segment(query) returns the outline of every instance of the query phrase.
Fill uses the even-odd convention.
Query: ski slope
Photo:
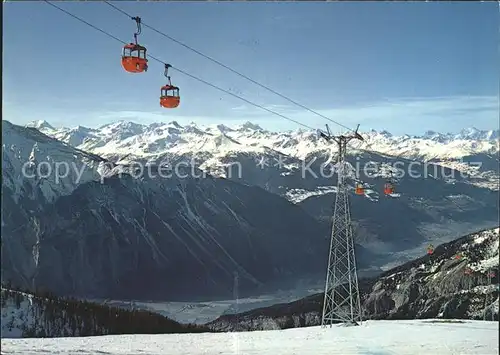
[[[378,355],[393,354],[401,355],[410,354],[474,354],[489,355],[498,354],[498,322],[476,321],[411,320],[407,321],[366,321],[359,327],[345,327],[338,325],[328,328],[313,327],[278,330],[232,333],[180,334],[158,335],[132,335],[68,338],[22,339],[2,339],[1,354],[77,354],[81,355],[92,354],[130,355],[143,354],[174,355],[178,354],[189,355],[214,354],[223,355],[235,354],[246,355],[309,354],[313,355],[352,354]]]

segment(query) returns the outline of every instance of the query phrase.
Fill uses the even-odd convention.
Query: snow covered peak
[[[99,130],[107,136],[112,138],[114,140],[123,140],[140,134],[144,132],[147,126],[128,121],[119,121],[119,122],[108,124],[100,127]]]
[[[46,121],[44,120],[34,120],[36,121],[32,121],[27,124],[26,123],[26,127],[35,128],[39,130],[55,130],[55,128]]]
[[[443,134],[430,130],[428,131],[426,131],[422,138],[431,140],[437,142],[444,143],[449,140],[450,140],[450,134]]]
[[[124,129],[134,130],[138,132],[142,131],[144,129],[145,125],[139,124],[129,121],[120,120],[120,121],[115,122],[103,125],[104,126],[99,127],[100,130],[110,130],[114,131]]]
[[[499,134],[499,130],[480,130],[474,127],[462,129],[459,133],[454,134],[450,133],[441,133],[434,131],[430,130],[425,132],[424,136],[415,136],[412,138],[419,138],[433,140],[435,141],[448,142],[460,140],[464,141],[488,141],[493,142],[498,140]]]
[[[391,133],[386,130],[384,130],[380,132],[381,135],[387,138],[389,138],[393,136]]]
[[[184,128],[176,121],[172,121],[167,124],[170,125],[176,128]]]
[[[490,130],[486,132],[485,137],[488,140],[497,140],[498,142],[500,135],[500,130]]]
[[[484,130],[480,130],[474,127],[472,127],[461,130],[459,134],[455,136],[456,139],[471,140],[498,140],[499,136],[499,130],[490,130],[488,131]]]
[[[464,138],[470,138],[474,139],[483,132],[474,127],[470,127],[461,130],[459,135]]]
[[[423,137],[430,138],[431,138],[439,134],[439,133],[436,132],[432,130],[429,130],[424,133]]]
[[[14,125],[8,121],[4,120],[2,129],[3,147],[3,163],[4,169],[2,170],[3,186],[10,188],[13,193],[12,198],[16,200],[25,193],[36,195],[38,188],[47,201],[52,201],[59,196],[71,193],[78,184],[87,181],[97,181],[101,178],[100,171],[104,161],[101,157],[78,150],[58,140],[51,138],[37,130],[33,130],[26,127]],[[63,173],[59,176],[57,172],[67,168],[67,174]],[[32,189],[26,191],[26,184],[32,184]],[[46,167],[41,169],[41,165]]]
[[[263,131],[263,129],[258,125],[248,121],[238,127],[237,130],[242,131]]]
[[[221,131],[220,132],[224,133],[231,132],[234,130],[232,129],[227,126],[223,124],[219,124],[218,126],[217,124],[217,128]]]

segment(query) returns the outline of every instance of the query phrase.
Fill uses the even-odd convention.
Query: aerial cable
[[[222,92],[239,99],[253,106],[261,109],[287,120],[295,123],[306,128],[311,130],[316,131],[316,129],[312,127],[274,111],[267,108],[259,104],[253,102],[238,95],[221,88],[207,81],[197,77],[171,65],[155,57],[148,53],[148,57],[183,74]],[[113,35],[86,21],[64,9],[52,3],[47,0],[43,0],[48,4],[70,16],[94,29],[123,44],[127,44],[128,43]],[[380,154],[374,150],[367,148],[369,147],[371,148],[373,143],[364,142],[368,145],[364,150],[371,153]],[[141,24],[147,27],[150,27],[145,24],[141,20]],[[355,148],[355,149],[359,149],[359,146]]]
[[[298,106],[314,114],[323,118],[348,130],[354,132],[355,130],[348,127],[326,116],[321,114],[316,111],[309,108],[295,101],[271,88],[256,81],[234,69],[207,55],[182,42],[159,30],[143,22],[142,21],[142,25],[178,44],[188,49],[205,58],[222,67],[247,80],[253,83]],[[134,18],[126,12],[115,5],[106,0],[102,1],[119,12],[130,18]]]
[[[187,76],[211,87],[243,101],[251,105],[266,111],[274,115],[278,116],[287,120],[295,123],[308,129],[315,131],[316,129],[312,127],[290,118],[275,111],[269,109],[259,104],[253,102],[238,95],[217,86],[207,81],[197,77],[184,71],[180,69],[170,65],[170,68],[175,70]],[[44,2],[72,17],[79,21],[117,41],[123,44],[127,44],[128,43],[111,34],[86,21],[64,9],[46,0]],[[169,64],[155,57],[150,54],[147,54],[148,57],[164,65],[169,65]],[[146,26],[143,22],[142,25]]]
[[[221,88],[200,78],[197,77],[171,65],[149,54],[147,56],[152,59],[181,73],[211,87],[243,101],[251,105],[261,109],[304,127],[315,131],[316,129],[272,110],[244,98],[238,95]],[[123,44],[127,44],[128,43],[111,34],[88,22],[66,10],[46,0],[44,2],[90,27]],[[317,114],[349,130],[355,132],[355,131],[326,117],[316,113]],[[449,200],[455,204],[459,209],[463,211],[455,202],[445,196]],[[374,153],[379,154],[378,152],[371,150],[365,150],[366,151],[370,151]],[[151,28],[151,27],[141,22],[145,27]],[[373,144],[366,143],[371,147]],[[314,112],[306,107],[309,111]],[[139,29],[139,34],[140,32],[140,26]],[[132,16],[131,18],[135,20]],[[285,97],[286,99],[291,100]]]
[[[352,132],[355,132],[355,130],[348,127],[301,104],[260,83],[237,71],[215,59],[203,53],[184,43],[161,31],[143,22],[142,21],[142,25],[184,47],[213,62],[259,86],[287,100],[292,103],[313,113]],[[117,11],[130,18],[135,19],[130,14],[111,3],[107,0],[102,1]],[[369,152],[380,154],[372,149],[371,151],[372,144],[362,141],[355,149],[359,149],[362,144],[366,143],[367,147],[362,150]]]

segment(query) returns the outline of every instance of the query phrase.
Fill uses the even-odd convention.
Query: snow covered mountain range
[[[57,292],[105,298],[170,299],[232,295],[233,273],[238,272],[242,290],[260,293],[265,287],[309,277],[316,281],[323,278],[336,179],[331,162],[335,160],[335,148],[321,140],[315,132],[300,131],[284,133],[267,132],[250,123],[233,129],[223,126],[200,128],[193,124],[182,127],[176,123],[144,125],[120,122],[98,128],[55,129],[46,122],[36,122],[28,127],[17,126],[3,120],[2,217],[2,276],[23,286],[44,285]],[[374,272],[411,259],[423,252],[427,244],[451,240],[462,234],[497,225],[497,193],[491,184],[498,148],[497,132],[471,132],[454,139],[450,135],[445,143],[429,138],[394,138],[385,133],[368,132],[370,150],[354,149],[348,158],[350,165],[375,163],[374,172],[358,174],[356,180],[364,182],[365,194],[352,196],[352,210],[362,271]],[[381,190],[392,164],[400,161],[402,170],[408,171],[413,159],[445,160],[462,158],[485,161],[473,174],[461,174],[459,170],[432,165],[415,164],[410,168],[424,177],[396,176],[396,193],[385,197]],[[136,168],[129,166],[133,161],[157,163],[167,161],[169,170],[179,162],[187,162],[181,168],[187,177],[172,176],[165,179],[145,176],[133,177]],[[399,149],[399,156],[388,155],[395,146],[393,140],[403,147],[420,142],[441,147],[447,153],[432,154],[419,143],[418,150]],[[374,150],[375,145],[382,147],[384,141],[387,149],[383,154]],[[55,168],[68,169],[56,176]],[[199,175],[206,170],[210,175]],[[352,189],[355,180],[349,180]]]
[[[27,126],[36,128],[48,135],[82,150],[96,154],[116,162],[125,163],[136,161],[169,161],[181,157],[195,159],[200,168],[215,175],[225,176],[228,164],[235,163],[239,155],[251,155],[257,158],[268,157],[264,162],[270,165],[278,165],[292,169],[294,159],[305,160],[319,154],[329,154],[337,148],[317,136],[317,132],[307,131],[302,129],[286,132],[269,132],[250,122],[233,128],[223,125],[199,126],[194,123],[182,126],[174,122],[145,125],[123,121],[107,124],[95,129],[79,126],[72,128],[55,128],[46,121],[40,120],[31,122]],[[353,153],[369,151],[417,161],[438,163],[443,166],[462,171],[470,177],[470,183],[496,190],[499,188],[498,158],[499,146],[499,130],[485,131],[467,127],[456,134],[428,131],[422,136],[394,136],[386,131],[376,131],[362,132],[365,142],[354,141],[351,145],[354,149]]]
[[[126,121],[120,121],[94,128],[79,126],[72,128],[55,128],[46,121],[41,120],[31,122],[25,126],[35,128],[48,135],[84,150],[94,152],[104,157],[114,154],[135,154],[142,157],[150,157],[170,151],[180,154],[190,152],[196,148],[208,151],[212,148],[212,153],[224,153],[211,143],[224,136],[232,138],[223,143],[233,143],[232,149],[241,151],[250,150],[250,147],[266,147],[278,150],[290,155],[304,157],[320,149],[327,149],[327,142],[315,138],[315,132],[308,132],[303,129],[285,132],[273,132],[262,129],[259,125],[249,122],[232,128],[222,124],[206,126],[199,126],[195,123],[182,126],[175,121],[167,123],[140,124]],[[386,131],[378,131],[361,132],[364,138],[374,151],[419,160],[457,158],[480,153],[497,154],[499,149],[499,130],[485,131],[467,127],[456,134],[428,131],[422,136],[394,136]]]
[[[183,126],[174,121],[167,123],[155,123],[147,125],[124,121],[107,124],[95,129],[79,126],[72,128],[55,128],[44,120],[30,122],[27,126],[35,128],[48,135],[80,149],[97,154],[103,157],[129,161],[136,159],[157,159],[167,153],[179,155],[187,155],[197,153],[204,153],[212,156],[204,162],[207,167],[211,166],[210,159],[216,160],[231,153],[250,152],[263,153],[267,150],[277,151],[285,155],[303,159],[318,152],[331,150],[330,144],[319,138],[316,132],[306,131],[302,129],[286,132],[273,132],[264,130],[259,126],[250,122],[233,128],[223,125],[199,126],[194,123]],[[352,145],[357,148],[419,161],[444,161],[455,160],[479,154],[484,154],[491,157],[499,153],[499,130],[486,131],[468,127],[456,134],[428,131],[422,136],[394,136],[386,131],[378,131],[361,132],[365,140],[361,145],[358,141]]]

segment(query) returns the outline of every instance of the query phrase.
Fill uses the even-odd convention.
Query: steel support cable
[[[232,93],[209,82],[194,75],[190,74],[185,71],[171,65],[171,68],[187,76],[211,87],[243,101],[251,105],[266,111],[272,114],[285,119],[289,121],[293,122],[299,125],[312,130],[317,130],[312,127],[274,111],[267,108],[259,104],[255,103],[236,94]],[[72,17],[85,24],[100,32],[117,41],[123,44],[127,44],[128,43],[113,35],[86,21],[66,10],[46,0],[44,2]],[[166,65],[167,63],[155,57],[150,54],[147,54],[148,57],[162,64]]]
[[[314,128],[269,109],[263,106],[253,102],[219,87],[202,79],[197,77],[182,70],[173,66],[170,67],[176,70],[181,73],[185,75],[225,93],[229,95],[239,99],[251,105],[264,110],[270,113],[307,128],[312,130],[316,130]],[[52,3],[47,0],[43,0],[48,4],[68,15],[85,24],[94,29],[123,44],[127,44],[128,43],[113,35],[86,21],[66,10]],[[160,63],[165,65],[167,63],[155,57],[148,53],[148,57]],[[364,149],[365,151],[374,153],[379,154],[378,152],[372,150]],[[351,130],[350,128],[347,129]]]
[[[280,117],[304,127],[315,131],[316,129],[300,122],[290,118],[244,98],[219,87],[213,84],[173,66],[171,68],[189,77],[236,98],[237,98],[255,107],[259,108],[277,116]],[[126,44],[128,43],[90,23],[62,8],[46,0],[44,2],[77,20],[115,40],[122,44]],[[304,106],[304,108],[321,116],[355,133],[355,130],[333,121],[327,117],[313,111]],[[149,54],[148,57],[162,64],[166,65],[167,63]],[[463,211],[454,201],[445,197],[447,199],[452,202],[458,208]],[[380,154],[377,152],[372,150],[364,149],[365,151]],[[151,27],[143,23],[140,24],[152,29]],[[289,98],[283,97],[292,102]],[[268,87],[263,87],[271,91]],[[260,87],[262,85],[256,82]],[[371,147],[373,145],[369,144],[367,145]],[[233,71],[233,70],[228,67],[229,70]],[[252,81],[254,80],[247,78]],[[109,4],[106,0],[105,2]],[[281,96],[278,92],[277,94]]]
[[[245,79],[260,87],[265,89],[282,98],[316,115],[325,119],[346,129],[350,131],[354,132],[356,131],[330,118],[295,101],[271,88],[265,85],[258,82],[244,74],[215,59],[184,43],[161,31],[143,22],[142,21],[142,25],[172,41],[201,56]],[[105,3],[117,11],[130,18],[133,17],[128,13],[106,0],[103,0]]]
[[[283,95],[261,84],[218,61],[181,42],[170,36],[141,21],[141,25],[142,25],[189,49],[221,66],[274,93],[305,109],[310,110],[310,109],[297,103]],[[256,107],[263,109],[272,114],[276,115],[307,128],[315,131],[316,129],[266,108],[261,105],[252,102],[235,94],[221,88],[202,79],[188,73],[172,65],[171,68],[181,73],[205,84],[225,93],[248,103]],[[127,42],[121,40],[115,36],[95,26],[73,14],[49,2],[48,0],[44,0],[45,2],[61,11],[112,38],[126,45]],[[318,113],[310,111],[350,131],[354,132],[356,131],[331,119]],[[102,0],[107,4],[128,17],[133,18],[129,14],[106,0]],[[373,145],[372,144],[365,142],[368,146],[362,150],[378,154],[380,153],[369,148]],[[162,64],[168,64],[149,54],[148,57]],[[355,149],[359,149],[363,142],[361,142]]]

